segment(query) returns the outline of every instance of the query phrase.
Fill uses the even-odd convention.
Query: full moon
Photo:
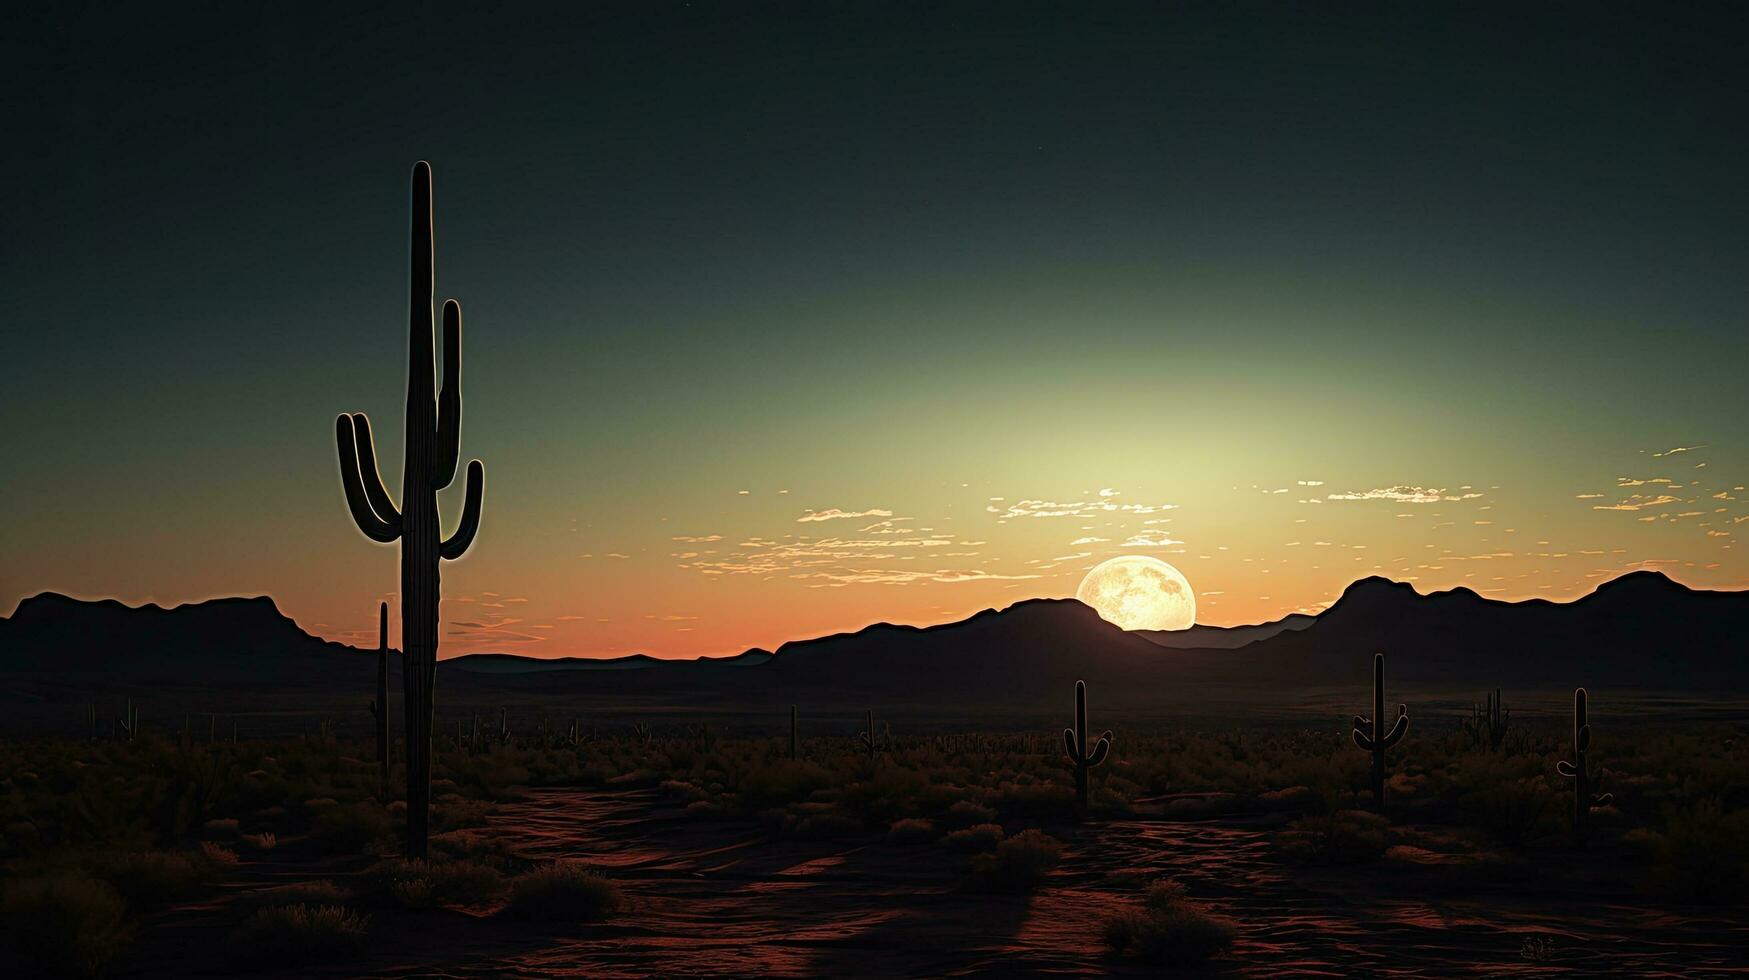
[[[1156,558],[1141,556],[1123,556],[1104,561],[1089,571],[1077,590],[1076,598],[1096,610],[1102,618],[1126,630],[1176,630],[1188,628],[1195,623],[1195,596],[1185,576],[1173,566]]]

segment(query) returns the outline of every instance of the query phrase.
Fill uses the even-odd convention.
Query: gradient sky
[[[398,496],[406,342],[407,177],[416,158],[435,165],[438,297],[459,297],[466,315],[463,454],[486,461],[485,518],[471,553],[445,567],[444,656],[493,649],[534,655],[717,654],[885,621],[935,623],[1031,596],[1071,596],[1086,568],[1118,553],[1154,554],[1181,567],[1199,594],[1201,622],[1234,625],[1322,607],[1366,573],[1506,597],[1572,597],[1625,570],[1655,566],[1696,587],[1749,586],[1749,433],[1749,134],[1749,29],[1731,5],[1141,5],[693,4],[606,6],[554,17],[478,4],[416,18],[232,4],[57,11],[10,23],[0,160],[0,423],[0,613],[40,590],[173,604],[217,595],[269,594],[306,629],[348,640],[374,631],[374,604],[395,589],[398,550],[362,538],[341,499],[331,425],[340,410],[371,414],[387,483]]]

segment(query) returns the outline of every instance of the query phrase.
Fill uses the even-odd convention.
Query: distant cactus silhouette
[[[866,729],[859,733],[859,738],[866,748],[868,757],[871,762],[875,759],[878,741],[875,729],[872,708],[867,710],[867,718]]]
[[[363,414],[340,415],[335,424],[343,490],[354,521],[366,536],[380,543],[401,541],[401,604],[407,759],[407,857],[424,858],[428,847],[434,680],[439,639],[440,561],[461,558],[478,532],[483,491],[483,466],[477,459],[468,464],[465,502],[456,532],[442,539],[436,495],[453,481],[459,456],[460,421],[461,312],[453,298],[443,305],[443,379],[441,393],[434,392],[436,360],[433,317],[432,176],[428,162],[416,163],[412,175],[409,364],[406,404],[402,501],[398,510],[379,476],[369,421]]]
[[[137,709],[129,697],[126,702],[123,714],[119,724],[120,729],[128,741],[134,740],[139,731],[139,722]]]
[[[1384,806],[1385,762],[1386,750],[1400,742],[1406,732],[1409,721],[1404,704],[1399,704],[1398,716],[1387,733],[1383,727],[1384,711],[1384,654],[1378,653],[1374,660],[1374,710],[1371,719],[1356,715],[1352,735],[1355,744],[1372,755],[1372,784],[1375,808],[1382,811]]]
[[[1461,723],[1464,731],[1469,735],[1472,745],[1479,748],[1485,746],[1491,750],[1499,749],[1505,739],[1509,723],[1510,709],[1502,709],[1503,699],[1499,688],[1492,695],[1486,695],[1486,707],[1472,704],[1472,718]]]
[[[798,759],[798,720],[797,709],[795,705],[790,705],[790,714],[789,759],[793,761]]]
[[[376,751],[379,773],[379,786],[380,796],[384,801],[388,800],[390,777],[388,712],[387,695],[388,661],[388,613],[387,602],[379,604],[379,645],[377,651],[377,683],[376,698],[369,703],[375,724]]]
[[[1088,771],[1101,764],[1108,757],[1113,733],[1109,730],[1104,731],[1089,749],[1086,704],[1086,688],[1083,681],[1077,680],[1075,688],[1075,727],[1063,730],[1066,751],[1074,769],[1077,803],[1084,808],[1088,805]]]
[[[1601,785],[1601,778],[1589,768],[1587,757],[1592,733],[1588,724],[1587,691],[1581,686],[1574,691],[1573,724],[1573,761],[1558,761],[1556,767],[1559,774],[1574,780],[1574,805],[1572,815],[1572,832],[1577,843],[1582,847],[1586,842],[1588,817],[1591,810],[1610,805],[1613,801],[1613,795],[1608,793],[1594,795],[1592,791]]]

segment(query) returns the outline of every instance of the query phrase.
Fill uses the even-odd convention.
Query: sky
[[[109,10],[70,4],[16,19],[1,60],[0,429],[0,614],[42,590],[170,605],[223,595],[267,595],[312,633],[373,644],[376,602],[394,598],[398,552],[356,531],[340,494],[332,421],[343,410],[370,414],[386,483],[398,497],[405,370],[408,173],[419,158],[435,167],[437,290],[465,310],[462,453],[487,467],[482,528],[469,555],[444,567],[443,657],[487,650],[546,656],[727,654],[881,622],[934,623],[1037,596],[1072,596],[1087,568],[1117,554],[1155,555],[1182,569],[1197,593],[1199,622],[1226,626],[1321,609],[1366,574],[1506,598],[1572,598],[1625,571],[1654,567],[1698,588],[1748,587],[1749,419],[1749,128],[1749,22],[1728,5],[1140,4],[598,4],[551,15],[491,3],[407,13],[229,4]],[[460,482],[440,502],[453,527]]]

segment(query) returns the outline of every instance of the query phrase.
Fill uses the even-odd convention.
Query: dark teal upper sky
[[[436,167],[438,289],[467,310],[464,453],[488,460],[488,516],[524,560],[546,533],[680,521],[702,495],[763,481],[852,509],[859,487],[965,485],[998,473],[1010,497],[1052,480],[1093,488],[1121,475],[1174,496],[1174,452],[1221,486],[1298,476],[1319,462],[1384,487],[1448,465],[1450,483],[1501,481],[1569,497],[1651,449],[1702,441],[1733,466],[1747,459],[1749,311],[1749,22],[1734,4],[850,4],[696,4],[590,5],[540,15],[521,5],[474,4],[412,16],[284,4],[71,5],[11,18],[3,65],[0,414],[7,445],[4,605],[39,588],[142,594],[298,589],[258,570],[274,559],[316,578],[332,550],[351,547],[328,444],[335,411],[371,411],[391,485],[398,470],[408,166],[423,158]],[[197,564],[211,574],[171,588],[164,567]]]

